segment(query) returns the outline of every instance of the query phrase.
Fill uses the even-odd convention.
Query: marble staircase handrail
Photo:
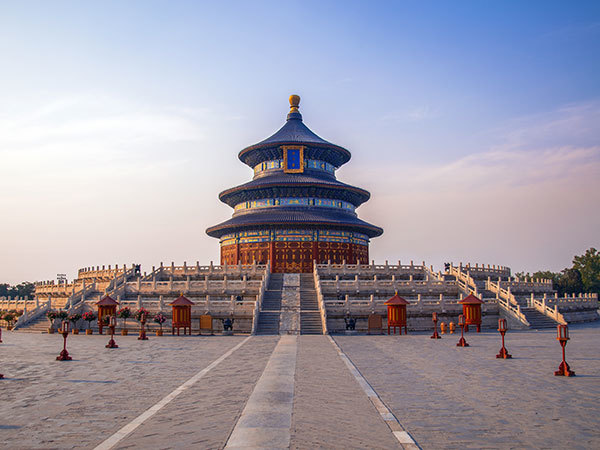
[[[321,318],[322,326],[322,331],[324,335],[328,335],[327,314],[327,309],[324,300],[319,273],[317,267],[316,262],[313,266],[313,275],[319,310]]]

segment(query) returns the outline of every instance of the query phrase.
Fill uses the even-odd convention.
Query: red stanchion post
[[[507,324],[506,319],[499,319],[498,322],[498,331],[500,332],[502,339],[502,347],[499,352],[496,356],[496,358],[499,358],[508,359],[513,357],[510,355],[505,347],[505,334],[507,330]]]
[[[557,371],[554,372],[555,376],[566,376],[568,377],[575,376],[575,372],[571,370],[565,359],[565,349],[567,342],[570,338],[569,339],[568,326],[566,325],[557,325],[557,341],[558,339],[562,348],[562,361]]]
[[[114,316],[110,316],[109,322],[109,326],[111,335],[111,337],[108,343],[105,347],[108,348],[117,348],[119,347],[116,343],[114,339],[114,335],[116,323],[116,317]]]
[[[439,339],[442,337],[438,334],[437,325],[438,320],[438,316],[437,312],[433,312],[432,315],[432,320],[434,324],[434,332],[432,336],[429,338],[434,339]]]
[[[142,315],[141,321],[140,322],[141,324],[140,329],[140,333],[138,339],[139,340],[148,340],[147,336],[146,335],[145,325],[146,323],[147,314],[144,312]]]
[[[64,341],[63,345],[63,349],[59,355],[60,356],[57,356],[56,360],[63,361],[68,361],[72,360],[72,358],[69,354],[66,348],[66,344],[67,338],[69,334],[69,324],[68,320],[63,320],[62,324],[62,328],[61,332],[63,336]]]
[[[468,347],[469,345],[464,338],[465,322],[465,320],[464,315],[460,314],[458,319],[458,323],[461,329],[461,337],[459,341],[456,345],[460,347]]]

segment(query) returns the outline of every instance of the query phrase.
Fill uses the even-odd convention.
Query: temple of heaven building
[[[368,191],[339,182],[335,176],[335,170],[350,160],[351,154],[344,148],[326,141],[315,134],[304,124],[298,108],[300,97],[294,94],[289,98],[291,107],[284,126],[270,137],[241,151],[237,157],[255,171],[252,181],[223,191],[218,198],[234,209],[231,219],[207,229],[207,235],[220,239],[221,264],[246,264],[271,262],[271,270],[275,272],[294,273],[313,271],[313,262],[352,263],[369,260],[369,240],[382,234],[383,230],[358,218],[355,209],[370,198]]]

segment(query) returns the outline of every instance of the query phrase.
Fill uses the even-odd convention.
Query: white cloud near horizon
[[[414,164],[403,166],[374,166],[344,169],[344,179],[360,186],[369,186],[373,199],[360,209],[360,217],[384,227],[385,235],[372,241],[372,256],[376,259],[425,259],[438,266],[447,260],[508,265],[517,270],[561,269],[570,265],[573,256],[600,244],[600,211],[597,207],[600,202],[600,132],[597,126],[600,121],[600,102],[587,102],[577,105],[570,105],[548,113],[513,120],[490,133],[490,145],[487,149],[441,164]]]
[[[160,109],[99,95],[80,95],[10,108],[6,106],[0,114],[0,207],[3,214],[0,223],[0,241],[3,257],[0,262],[0,280],[10,282],[43,279],[63,270],[73,277],[77,268],[85,265],[149,260],[143,252],[151,252],[173,238],[160,237],[165,233],[172,236],[177,219],[190,223],[197,222],[198,197],[213,176],[218,154],[206,137],[215,123],[232,120],[207,109],[167,107]],[[217,210],[216,192],[212,192],[211,205]],[[157,251],[167,257],[169,252]]]

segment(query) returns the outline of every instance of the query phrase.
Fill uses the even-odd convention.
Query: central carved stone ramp
[[[265,292],[259,316],[257,330],[257,334],[265,335],[266,334],[279,334],[279,326],[281,310],[281,304],[283,284],[283,274],[273,273],[270,277],[269,283]]]
[[[314,283],[314,278],[313,274],[300,274],[300,305],[301,309],[300,318],[300,328],[301,334],[323,334],[322,321],[318,306],[317,295]]]

